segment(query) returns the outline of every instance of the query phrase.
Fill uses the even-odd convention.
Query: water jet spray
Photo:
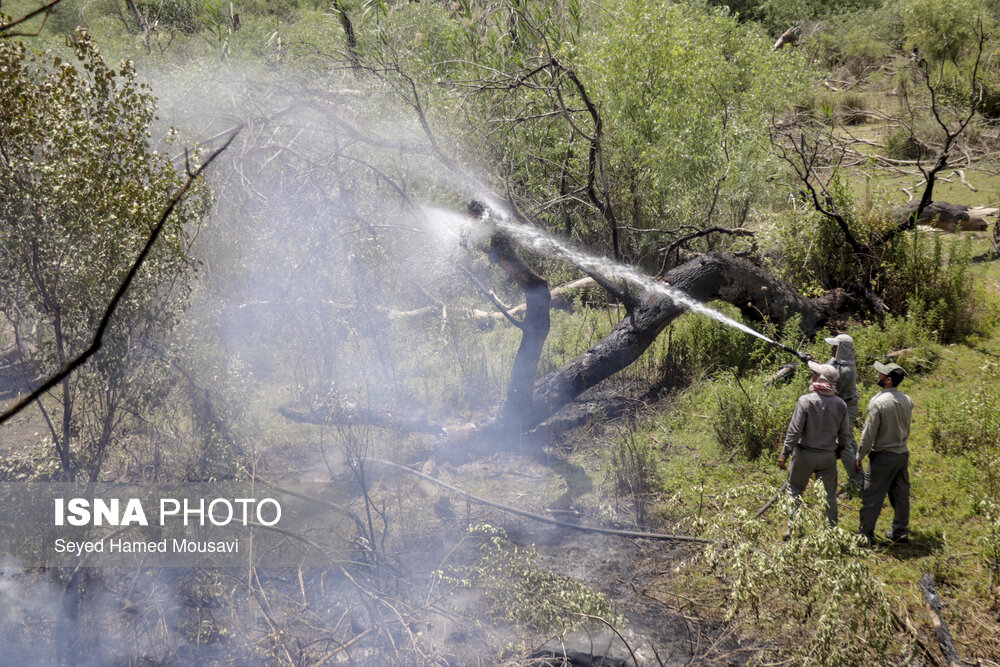
[[[755,337],[796,357],[805,363],[812,360],[811,356],[773,339],[693,298],[682,291],[667,284],[653,280],[632,267],[568,247],[556,238],[529,225],[518,222],[501,212],[496,214],[488,205],[473,199],[468,205],[468,212],[471,217],[490,225],[490,232],[501,230],[512,240],[523,246],[549,256],[560,258],[587,272],[597,273],[609,278],[616,278],[668,298],[673,302]]]

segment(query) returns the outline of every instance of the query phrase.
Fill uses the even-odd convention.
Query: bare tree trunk
[[[551,297],[547,282],[527,265],[515,252],[507,239],[496,234],[492,239],[488,252],[491,260],[499,264],[524,292],[526,305],[524,318],[518,324],[522,331],[522,337],[514,362],[508,387],[506,400],[500,411],[500,422],[520,433],[524,431],[523,423],[530,413],[533,395],[533,387],[542,350],[550,328],[550,313]]]

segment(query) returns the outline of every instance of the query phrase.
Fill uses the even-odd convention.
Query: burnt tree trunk
[[[494,418],[473,424],[452,424],[445,427],[422,419],[414,422],[389,413],[356,406],[322,415],[283,407],[281,413],[289,419],[314,423],[366,423],[413,432],[422,432],[447,436],[449,446],[461,445],[469,440],[524,433],[539,425],[586,391],[635,362],[671,322],[687,310],[667,297],[647,292],[635,300],[631,310],[607,337],[557,370],[536,380],[538,365],[543,346],[549,331],[551,298],[547,283],[519,257],[507,239],[497,234],[486,249],[493,261],[499,264],[524,291],[526,301],[523,319],[512,321],[524,332],[515,358],[505,402]],[[788,283],[776,278],[752,262],[728,253],[709,253],[697,257],[671,270],[665,278],[672,286],[701,301],[721,300],[734,304],[750,321],[760,321],[765,317],[779,326],[795,316],[801,316],[803,332],[812,334],[845,305],[846,291],[836,290],[817,298],[804,298]]]
[[[488,251],[491,261],[499,264],[525,294],[525,315],[518,325],[522,331],[521,341],[515,357],[507,392],[506,400],[499,413],[499,421],[506,429],[515,429],[517,433],[526,430],[524,421],[529,414],[533,398],[533,387],[542,350],[550,328],[550,316],[551,296],[547,281],[530,268],[517,254],[511,246],[509,240],[500,235],[493,235]]]
[[[802,297],[789,284],[774,277],[753,263],[730,254],[710,253],[698,257],[670,271],[665,278],[672,286],[703,302],[720,299],[737,306],[746,318],[759,321],[765,315],[774,323],[782,323],[796,315],[801,315],[803,331],[812,333],[837,311],[846,294],[839,290],[814,299]],[[647,294],[641,304],[622,320],[606,338],[559,369],[538,380],[534,387],[534,398],[529,416],[524,421],[521,427],[530,429],[545,420],[585,391],[635,362],[670,322],[687,310],[666,297],[651,298]]]

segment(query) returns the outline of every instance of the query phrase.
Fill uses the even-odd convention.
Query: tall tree
[[[22,42],[0,42],[0,250],[5,256],[0,268],[0,315],[17,357],[27,372],[44,373],[64,365],[88,346],[108,302],[146,240],[168,197],[184,179],[165,154],[150,149],[150,127],[155,115],[155,99],[146,86],[138,83],[130,62],[124,62],[117,71],[106,64],[88,34],[82,30],[68,41],[73,56],[69,60],[50,52],[32,52]],[[160,363],[153,344],[169,329],[183,302],[192,265],[187,253],[186,227],[205,211],[206,191],[178,206],[106,331],[103,350],[79,372],[62,380],[51,399],[36,403],[47,424],[64,480],[72,480],[81,469],[91,481],[97,479],[110,447],[130,424],[135,424],[162,395]]]

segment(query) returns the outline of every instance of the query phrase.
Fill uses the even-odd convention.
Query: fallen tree
[[[365,423],[409,432],[446,433],[448,444],[458,446],[475,439],[521,434],[537,427],[588,390],[636,362],[667,326],[688,308],[652,291],[635,295],[601,276],[591,276],[626,307],[626,314],[608,336],[561,367],[537,379],[536,369],[549,328],[550,292],[545,281],[519,256],[512,242],[497,231],[482,248],[525,292],[527,306],[518,310],[524,316],[511,322],[522,330],[522,338],[510,378],[506,400],[493,416],[475,423],[441,425],[422,419],[414,421],[393,416],[386,410],[353,406],[320,412],[284,407],[281,414],[296,421],[323,424]],[[802,297],[791,284],[777,278],[749,260],[730,253],[709,253],[697,256],[672,270],[662,280],[699,301],[722,300],[734,305],[749,321],[767,321],[779,325],[798,315],[805,334],[811,334],[844,309],[848,294],[838,289],[816,298]]]

